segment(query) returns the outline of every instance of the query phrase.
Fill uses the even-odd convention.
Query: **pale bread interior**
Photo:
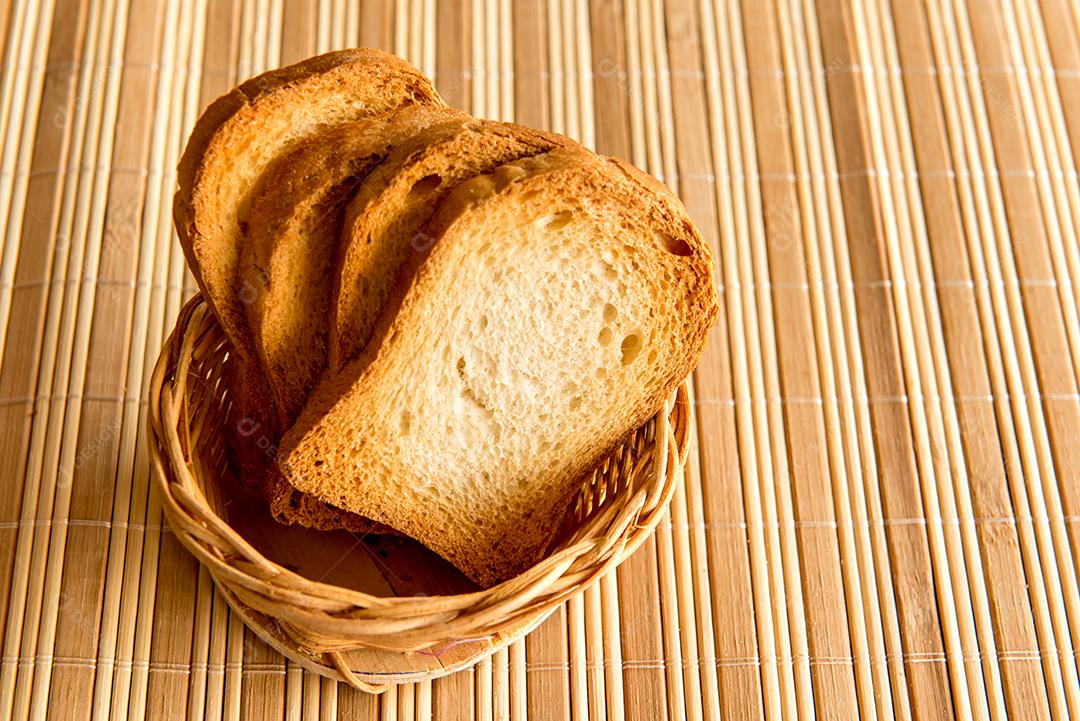
[[[475,119],[459,128],[436,128],[399,147],[365,179],[347,209],[341,231],[341,254],[332,306],[332,330],[330,334],[330,367],[339,368],[363,349],[407,254],[424,252],[435,240],[422,231],[441,199],[462,181],[490,171],[502,164],[572,143],[569,139],[512,124]]]

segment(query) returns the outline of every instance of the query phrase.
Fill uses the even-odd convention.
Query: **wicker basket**
[[[662,517],[685,463],[691,415],[684,383],[663,409],[599,466],[572,505],[558,540],[544,561],[515,578],[486,590],[452,594],[388,596],[384,584],[359,589],[310,579],[329,573],[291,568],[253,538],[273,538],[290,531],[273,523],[268,513],[257,515],[268,533],[251,532],[251,503],[230,504],[236,484],[226,465],[222,430],[229,400],[223,372],[228,361],[228,346],[218,325],[199,295],[186,304],[155,368],[150,389],[150,450],[167,517],[178,538],[208,569],[224,598],[258,635],[289,658],[318,673],[374,693],[394,684],[433,678],[466,667],[528,632],[568,598],[588,587],[630,555],[647,538]],[[333,564],[363,557],[345,552]],[[244,525],[234,520],[241,505],[247,517]],[[315,546],[325,534],[307,532]],[[438,568],[438,558],[425,567]],[[348,575],[351,582],[363,573]]]

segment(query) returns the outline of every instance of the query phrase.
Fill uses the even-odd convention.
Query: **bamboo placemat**
[[[5,617],[0,685],[0,716],[18,718],[524,719],[881,718],[1080,718],[1078,563],[1080,555],[1080,188],[1080,4],[1075,0],[838,0],[698,1],[322,0],[0,0],[0,233],[0,612]],[[598,587],[569,603],[529,637],[465,673],[371,697],[320,679],[283,660],[244,628],[166,527],[150,480],[145,444],[145,385],[164,336],[192,288],[169,217],[175,162],[193,122],[209,100],[249,75],[319,52],[351,45],[386,47],[424,69],[450,103],[479,115],[562,131],[603,152],[627,157],[676,189],[716,251],[723,312],[696,378],[697,446],[667,522],[652,541]]]

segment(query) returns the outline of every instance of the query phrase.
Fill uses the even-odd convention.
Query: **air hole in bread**
[[[613,333],[609,327],[606,326],[599,331],[598,340],[601,346],[605,346],[609,345],[612,341],[613,337]]]
[[[658,354],[658,349],[654,348],[648,354],[647,360],[650,365],[655,363],[658,358],[659,352]]]
[[[555,231],[563,228],[570,223],[573,218],[573,212],[569,210],[565,210],[545,217],[540,219],[539,225],[549,231]]]
[[[425,195],[438,189],[442,182],[442,177],[438,174],[430,174],[415,182],[410,190],[410,194],[415,195]]]
[[[603,318],[605,322],[609,323],[615,320],[617,316],[617,310],[614,305],[608,303],[604,305],[603,314]]]
[[[614,280],[617,276],[617,272],[615,267],[611,264],[605,261],[603,262],[604,268],[604,277],[609,280]]]
[[[667,233],[659,232],[657,236],[665,250],[674,255],[682,257],[690,256],[692,252],[690,245],[684,239],[675,237]]]
[[[632,333],[624,337],[621,344],[622,360],[622,365],[626,366],[632,363],[640,354],[643,346],[641,337],[637,334]]]
[[[412,422],[412,415],[408,410],[401,412],[400,423],[400,428],[402,435],[407,435],[411,432]]]
[[[573,411],[577,410],[581,405],[583,399],[579,396],[575,396],[570,400],[569,405],[570,410]]]
[[[482,315],[479,321],[479,325],[481,330],[485,330],[488,325],[488,319],[487,315]]]

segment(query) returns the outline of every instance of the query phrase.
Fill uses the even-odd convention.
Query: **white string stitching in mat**
[[[993,394],[940,396],[916,394],[911,396],[902,395],[852,396],[787,396],[776,398],[719,398],[699,397],[694,399],[695,405],[733,405],[737,402],[765,404],[778,402],[787,405],[823,405],[825,401],[845,403],[876,404],[901,404],[951,401],[961,403],[991,403],[999,398]],[[62,399],[81,401],[127,403],[145,405],[149,399],[129,396],[119,396],[84,394],[44,394],[33,397],[25,396],[0,398],[0,407],[16,405],[28,405]],[[1042,392],[1031,396],[1041,401],[1060,402],[1080,402],[1080,393],[1058,392]],[[1030,397],[1022,393],[1016,394],[1004,393],[1000,398],[1007,401],[1014,397],[1022,401]]]
[[[16,663],[21,666],[37,663],[50,663],[57,666],[109,669],[146,669],[152,672],[173,673],[189,673],[193,671],[216,673],[239,670],[246,674],[286,674],[286,664],[269,662],[197,662],[189,664],[173,662],[121,659],[96,659],[87,657],[39,655],[31,658],[21,657],[3,657],[4,663]],[[717,667],[752,667],[765,662],[788,666],[805,659],[813,666],[853,665],[854,661],[869,658],[849,655],[817,656],[811,654],[788,656],[705,657],[673,663],[668,659],[624,659],[617,664],[606,660],[602,663],[588,662],[584,664],[585,668],[592,669],[617,667],[628,670],[651,669],[692,668],[711,665]],[[949,660],[964,661],[980,661],[983,655],[978,653],[949,655],[942,651],[910,651],[899,655],[889,654],[889,658],[900,658],[906,663],[944,663]],[[1057,658],[1062,654],[1038,649],[999,652],[994,657],[1002,662],[1030,662]],[[535,673],[569,670],[579,664],[569,661],[542,661],[525,663],[526,672]],[[1076,657],[1075,650],[1065,655]]]

